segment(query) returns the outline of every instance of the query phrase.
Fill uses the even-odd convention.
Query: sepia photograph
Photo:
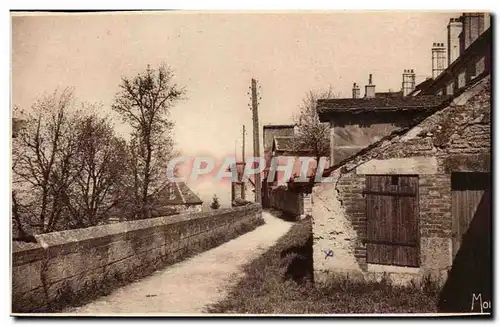
[[[336,11],[332,10],[248,11],[185,10],[129,11],[10,11],[10,201],[10,316],[111,317],[230,316],[467,316],[492,318],[493,295],[492,150],[492,33],[495,15],[486,11]]]

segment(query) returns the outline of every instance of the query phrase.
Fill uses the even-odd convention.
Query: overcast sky
[[[262,125],[272,123],[290,123],[305,93],[309,90],[331,88],[342,97],[350,97],[353,82],[358,82],[363,92],[370,72],[377,91],[400,90],[403,69],[415,69],[418,83],[431,75],[431,47],[433,42],[446,42],[446,27],[450,17],[457,17],[461,13],[423,12],[350,12],[238,14],[216,13],[166,13],[61,15],[12,17],[12,104],[28,109],[36,98],[59,87],[74,86],[78,100],[103,103],[104,113],[112,114],[110,107],[122,76],[132,76],[149,65],[156,66],[165,61],[175,72],[176,83],[186,86],[188,99],[172,109],[172,118],[176,121],[175,136],[178,148],[188,155],[210,155],[218,158],[234,153],[236,139],[238,143],[238,158],[241,151],[241,126],[245,124],[247,129],[246,153],[251,154],[252,119],[247,92],[252,77],[257,79],[262,88],[259,112],[262,138]],[[207,201],[213,193],[218,193],[224,203],[229,199],[227,186],[216,186],[207,180],[192,187]],[[117,121],[117,129],[124,133],[129,130]]]

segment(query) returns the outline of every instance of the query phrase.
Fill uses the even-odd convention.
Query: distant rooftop
[[[272,125],[264,125],[263,128],[266,129],[276,129],[289,128],[293,128],[296,126],[293,124],[274,124]]]
[[[170,182],[162,189],[157,193],[155,197],[160,204],[167,205],[200,205],[204,202],[183,182]]]
[[[386,97],[360,98],[356,99],[352,98],[330,99],[318,100],[317,105],[318,109],[317,109],[321,120],[325,118],[325,115],[333,113],[353,113],[376,112],[405,111],[414,111],[434,109],[440,106],[449,98],[448,96],[426,95],[421,95],[423,96],[397,97],[390,96]]]
[[[274,137],[274,144],[273,149],[277,151],[286,152],[298,152],[296,151],[303,152],[308,152],[311,150],[309,149],[304,149],[294,150],[294,146],[295,138],[294,136],[276,136],[278,137]]]

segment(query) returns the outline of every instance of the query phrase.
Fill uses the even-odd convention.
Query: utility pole
[[[245,168],[245,125],[243,125],[242,138],[242,153],[243,171]],[[245,190],[246,186],[244,182],[242,180],[241,187],[241,198],[244,199],[245,199]]]
[[[233,180],[235,172],[237,175],[237,164],[235,163],[235,164],[231,166],[231,171],[232,175],[231,180],[231,206],[233,206],[233,203],[236,198],[236,184],[234,180]],[[235,162],[238,162],[237,161],[237,140],[235,140],[234,148],[235,158]]]
[[[259,132],[258,109],[257,84],[255,79],[252,78],[251,82],[252,100],[253,125],[253,144],[254,158],[260,158],[259,141]],[[262,204],[261,189],[261,177],[260,173],[256,173],[254,177],[255,177],[255,202]]]

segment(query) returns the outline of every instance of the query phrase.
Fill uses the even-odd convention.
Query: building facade
[[[425,84],[405,94],[409,96],[379,98],[370,95],[375,92],[368,88],[364,98],[318,100],[318,111],[321,121],[330,122],[331,138],[331,167],[324,176],[332,178],[327,182],[315,185],[313,189],[313,242],[315,281],[321,282],[332,273],[345,273],[364,278],[379,277],[387,273],[394,281],[403,283],[430,275],[442,281],[446,278],[474,220],[481,218],[478,214],[491,214],[490,200],[491,178],[491,82],[489,61],[491,57],[490,32],[489,28],[470,43],[457,59],[434,79],[426,80]],[[468,71],[464,83],[450,91],[445,91],[446,85],[457,82],[464,71]],[[491,238],[491,230],[483,230],[484,238]],[[474,265],[473,257],[468,263]],[[468,24],[464,17],[464,27]]]

